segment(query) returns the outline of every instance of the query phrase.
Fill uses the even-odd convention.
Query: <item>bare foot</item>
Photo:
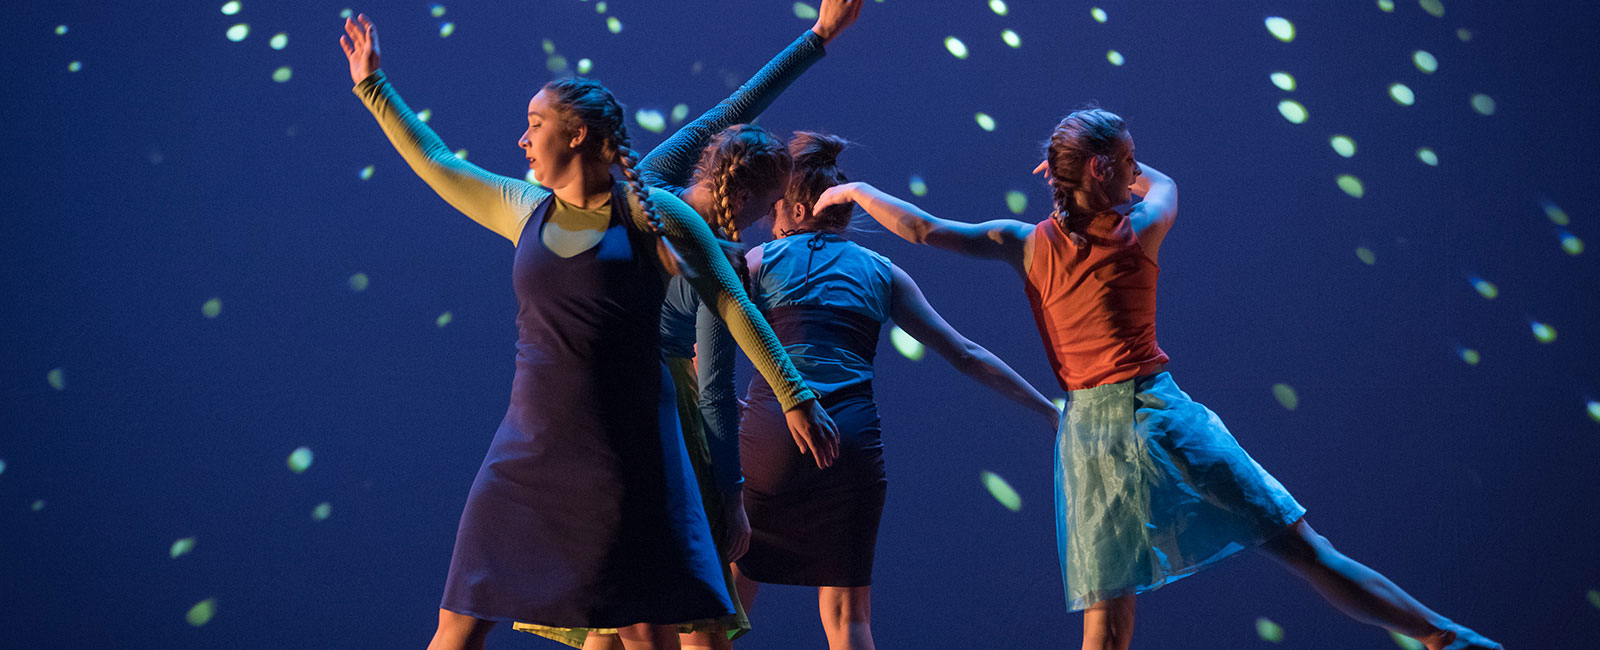
[[[1503,650],[1503,646],[1465,627],[1452,623],[1443,630],[1421,640],[1429,650]]]

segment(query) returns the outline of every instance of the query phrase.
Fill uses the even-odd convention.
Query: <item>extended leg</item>
[[[494,622],[439,609],[439,622],[436,632],[429,645],[427,650],[482,650],[488,633],[494,627]]]
[[[1383,575],[1340,553],[1323,537],[1318,534],[1302,519],[1288,529],[1267,541],[1260,549],[1306,580],[1327,600],[1345,613],[1358,621],[1387,628],[1422,641],[1429,650],[1499,650],[1502,646],[1442,616],[1423,605]]]
[[[1095,603],[1084,611],[1084,629],[1082,650],[1129,650],[1134,624],[1135,596],[1127,595]]]
[[[874,646],[870,628],[870,586],[856,587],[819,587],[819,609],[822,621],[829,643],[830,650],[873,650]]]

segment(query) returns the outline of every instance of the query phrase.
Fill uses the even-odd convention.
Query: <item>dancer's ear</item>
[[[569,148],[573,149],[577,149],[586,141],[587,135],[587,126],[579,122],[572,128],[571,135],[569,142]]]

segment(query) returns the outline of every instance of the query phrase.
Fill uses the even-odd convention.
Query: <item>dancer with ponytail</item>
[[[786,193],[776,204],[773,231],[777,239],[752,250],[748,256],[753,299],[772,324],[784,346],[840,429],[839,458],[824,472],[795,451],[784,428],[780,400],[768,382],[758,377],[751,382],[739,430],[746,478],[745,498],[752,530],[749,551],[737,561],[739,593],[749,606],[759,583],[817,586],[822,624],[832,650],[871,650],[870,587],[877,531],[885,499],[886,482],[879,417],[873,394],[875,351],[882,325],[890,320],[973,379],[1034,411],[1052,428],[1061,414],[1047,399],[989,351],[959,334],[928,304],[913,279],[886,258],[849,240],[850,206],[840,206],[813,212],[810,207],[824,190],[848,180],[836,162],[847,143],[842,138],[800,131],[789,141],[796,168]]]
[[[1216,415],[1181,391],[1165,368],[1168,357],[1155,342],[1155,316],[1158,252],[1177,215],[1177,187],[1170,177],[1135,161],[1133,140],[1120,116],[1097,108],[1068,114],[1052,133],[1043,165],[1054,196],[1055,213],[1036,225],[1005,219],[975,224],[940,219],[866,184],[853,183],[830,189],[816,202],[819,210],[856,203],[901,238],[979,258],[1003,261],[1019,273],[1053,368],[1070,401],[1058,430],[1056,466],[1057,536],[1068,606],[1085,612],[1083,649],[1128,649],[1133,628],[1135,596],[1184,577],[1243,549],[1255,548],[1279,561],[1350,617],[1415,638],[1431,650],[1484,650],[1501,646],[1427,608],[1382,575],[1340,553],[1304,520],[1305,509],[1241,448]]]
[[[376,29],[364,15],[347,23],[341,41],[358,94],[411,168],[453,207],[516,245],[512,284],[518,299],[518,351],[510,405],[468,496],[460,523],[432,649],[480,648],[495,621],[516,620],[556,629],[615,630],[626,648],[676,648],[678,626],[721,628],[718,620],[734,612],[679,430],[671,379],[660,360],[659,317],[667,279],[674,272],[686,275],[747,349],[762,350],[757,365],[781,389],[786,421],[799,437],[823,441],[835,435],[830,421],[749,301],[706,224],[675,196],[639,183],[620,104],[603,85],[587,79],[565,79],[547,83],[528,103],[528,125],[519,143],[541,185],[493,174],[457,158],[406,106],[380,70]],[[614,165],[626,180],[613,178]]]

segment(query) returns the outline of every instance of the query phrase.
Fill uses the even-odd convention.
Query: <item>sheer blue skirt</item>
[[[1077,611],[1106,599],[1153,590],[1266,540],[1301,518],[1305,511],[1282,486],[1244,451],[1215,414],[1180,390],[1169,373],[1164,372],[1072,392],[1058,431],[1055,476],[1058,549],[1069,608]]]

